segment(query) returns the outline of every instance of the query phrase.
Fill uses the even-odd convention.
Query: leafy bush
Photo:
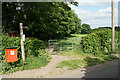
[[[21,50],[20,37],[11,37],[11,38],[7,36],[2,36],[2,56],[3,54],[2,59],[2,73],[6,73],[13,72],[19,70],[24,68],[20,68],[23,67],[22,56]],[[32,39],[26,38],[24,43],[25,57],[26,55],[27,64],[24,64],[27,66],[28,64],[32,64],[31,62],[29,63],[30,58],[28,57],[33,56],[34,56],[35,61],[39,55],[40,55],[43,57],[39,59],[43,61],[40,62],[44,61],[43,62],[46,61],[47,64],[49,60],[49,56],[47,52],[43,49],[41,48],[44,48],[43,43],[41,40],[37,39]],[[18,55],[18,61],[16,62],[12,62],[12,66],[13,68],[11,72],[11,70],[10,63],[7,63],[6,61],[5,48],[6,48],[9,47],[17,47]],[[43,53],[40,52],[43,51]],[[41,65],[42,66],[45,64]],[[43,59],[44,57],[44,60]]]
[[[111,41],[112,37],[112,31],[109,29],[104,29],[106,30],[97,31],[90,34],[88,34],[88,35],[83,37],[82,46],[84,52],[98,54],[101,52],[99,51],[103,51],[107,53],[112,51],[111,50],[112,42],[111,43],[112,39]]]

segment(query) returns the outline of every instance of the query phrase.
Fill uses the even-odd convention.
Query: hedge
[[[111,52],[112,42],[112,30],[110,29],[103,29],[105,30],[96,31],[90,34],[88,34],[88,35],[83,37],[82,40],[83,38],[82,43],[82,47],[84,52],[86,53],[90,53],[97,54],[101,51],[102,51],[106,53]]]
[[[26,56],[30,54],[37,56],[38,54],[38,52],[39,48],[43,48],[42,44],[44,43],[40,40],[38,39],[32,39],[26,38],[24,44],[24,48],[26,55]],[[5,55],[5,48],[10,47],[17,47],[19,55],[20,53],[21,55],[21,47],[20,40],[21,42],[20,37],[11,37],[11,38],[7,36],[2,36],[2,51],[3,49],[2,54]]]

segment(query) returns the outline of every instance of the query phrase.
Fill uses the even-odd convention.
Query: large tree
[[[31,3],[25,2],[27,3],[3,3],[2,6],[4,7],[3,12],[3,30],[4,32],[8,32],[12,30],[20,31],[19,30],[19,23],[22,22],[23,22],[24,25],[28,26],[28,29],[25,29],[24,32],[26,35],[27,36],[31,36],[36,37],[40,39],[47,39],[45,40],[52,38],[63,38],[65,36],[70,35],[70,33],[75,33],[75,32],[80,30],[81,26],[81,21],[75,13],[71,9],[68,5],[67,3],[61,2],[39,2]]]
[[[81,33],[82,34],[90,34],[92,29],[91,29],[89,24],[82,24]]]

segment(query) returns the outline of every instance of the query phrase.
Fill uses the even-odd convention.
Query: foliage
[[[118,57],[113,55],[109,55],[110,51],[109,52],[105,50],[109,50],[110,49],[105,49],[103,48],[105,47],[109,48],[107,47],[111,48],[111,40],[110,40],[112,35],[111,34],[111,29],[103,29],[99,30],[98,28],[98,30],[93,32],[93,33],[85,35],[84,37],[83,35],[83,39],[82,43],[84,43],[85,48],[87,46],[88,49],[86,49],[82,50],[83,47],[83,44],[82,47],[82,48],[76,49],[74,50],[76,51],[64,52],[60,55],[65,55],[73,57],[71,58],[75,58],[75,59],[63,61],[59,63],[56,67],[57,68],[62,68],[64,67],[70,70],[76,69],[79,68],[83,68],[87,66],[93,66],[98,64],[105,63],[107,61],[111,61],[116,59],[120,59]],[[116,37],[115,41],[116,40],[117,43],[118,41],[118,32],[115,32]],[[92,47],[95,46],[94,48],[97,49],[96,47],[98,47],[98,50],[94,50],[93,47],[91,50],[91,46]],[[93,54],[84,54],[86,53],[95,53]],[[71,37],[74,38],[75,38],[75,36]],[[101,47],[101,45],[104,46],[104,47]],[[106,54],[103,54],[104,53]],[[97,55],[94,55],[95,54]]]
[[[36,56],[37,56],[38,52],[37,50],[39,50],[39,48],[43,48],[45,46],[41,45],[44,43],[40,40],[36,39],[32,39],[26,38],[24,43],[25,49],[24,48],[26,55],[26,56],[30,54],[32,54]],[[3,49],[2,54],[5,55],[5,48],[10,47],[17,47],[19,55],[20,53],[21,55],[21,48],[20,39],[21,41],[20,37],[11,37],[11,38],[7,36],[2,36],[2,51]]]
[[[68,5],[67,3],[61,2],[40,2],[32,3],[23,2],[25,3],[19,2],[21,3],[16,3],[10,2],[12,3],[6,2],[1,5],[4,7],[3,11],[3,32],[16,31],[20,32],[19,31],[19,26],[17,26],[21,21],[26,26],[28,26],[28,29],[24,29],[24,34],[25,32],[26,36],[32,36],[38,38],[42,40],[47,40],[51,38],[64,38],[66,36],[70,35],[70,33],[80,33],[81,25],[81,21],[75,13]],[[70,3],[76,5],[78,4],[75,2]],[[38,34],[39,32],[39,36]]]
[[[81,33],[82,34],[90,34],[92,30],[90,27],[90,25],[86,24],[82,24]]]
[[[112,31],[112,28],[110,27],[100,27],[98,28],[92,29],[92,32],[99,31],[106,29],[111,29]]]
[[[118,26],[119,27],[115,27],[115,31],[120,31],[120,27]]]
[[[112,31],[112,28],[110,27],[101,27],[93,29],[92,28],[92,32],[97,31],[103,30],[106,29],[111,29]],[[119,26],[115,26],[115,31],[120,31],[120,27]]]
[[[88,34],[88,35],[83,37],[82,46],[84,52],[89,53],[99,54],[101,50],[107,52],[111,52],[111,36],[112,38],[111,30],[107,29],[105,30],[97,31],[90,34]]]
[[[33,56],[34,56],[32,60],[37,60],[35,61],[42,60],[38,62],[40,62],[40,63],[44,62],[46,64],[41,64],[41,66],[43,66],[48,63],[50,59],[49,60],[49,56],[47,52],[45,52],[47,51],[41,48],[44,48],[43,43],[41,40],[36,39],[32,39],[26,38],[24,43],[24,47],[26,59],[26,63],[28,63],[23,66],[22,57],[20,43],[20,37],[11,37],[11,38],[7,36],[2,35],[2,56],[3,54],[2,59],[2,72],[3,74],[6,73],[14,72],[20,70],[25,69],[23,68],[24,66],[26,70],[27,68],[29,69],[31,68],[25,67],[32,64],[36,64],[34,63],[30,61],[29,61],[32,55]],[[11,69],[10,64],[11,63],[7,63],[6,61],[5,48],[6,48],[8,47],[17,47],[18,55],[18,61],[16,62],[12,62],[13,68],[11,71],[10,67]],[[38,58],[40,59],[37,59],[40,54],[42,56],[40,57]],[[36,67],[33,67],[30,69],[34,68],[38,68]],[[36,65],[38,64],[37,62]]]
[[[118,46],[117,44],[118,48],[118,51],[120,51],[120,36],[118,36],[118,44],[117,42]],[[120,31],[118,31],[118,34],[120,34]]]
[[[83,37],[82,44],[83,51],[86,53],[100,54],[101,53],[110,53],[111,52],[112,42],[112,30],[110,29],[104,28],[100,28],[102,29],[97,29],[92,32],[92,33],[87,35]],[[119,53],[117,52],[118,48],[118,33],[116,30],[115,35],[115,47],[116,51],[114,52]]]
[[[36,68],[40,68],[48,64],[48,62],[50,61],[50,58],[49,57],[47,59],[46,56],[38,56],[38,57],[36,57],[31,55],[29,57],[26,58],[26,64],[24,65],[24,70],[28,70],[28,69],[36,69]],[[48,60],[47,60],[48,59]]]
[[[43,57],[44,55],[44,58],[43,59],[48,62],[49,60],[50,62],[50,58],[47,50],[45,49],[40,49],[38,51],[39,53],[38,57]]]

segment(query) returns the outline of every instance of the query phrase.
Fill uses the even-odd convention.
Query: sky
[[[111,0],[74,0],[77,1],[79,4],[77,7],[73,5],[69,4],[69,5],[71,8],[71,9],[75,11],[75,12],[82,21],[82,24],[85,23],[90,25],[92,29],[100,27],[111,27]],[[115,26],[118,26],[118,3],[120,0],[114,0],[114,5],[115,21]]]

